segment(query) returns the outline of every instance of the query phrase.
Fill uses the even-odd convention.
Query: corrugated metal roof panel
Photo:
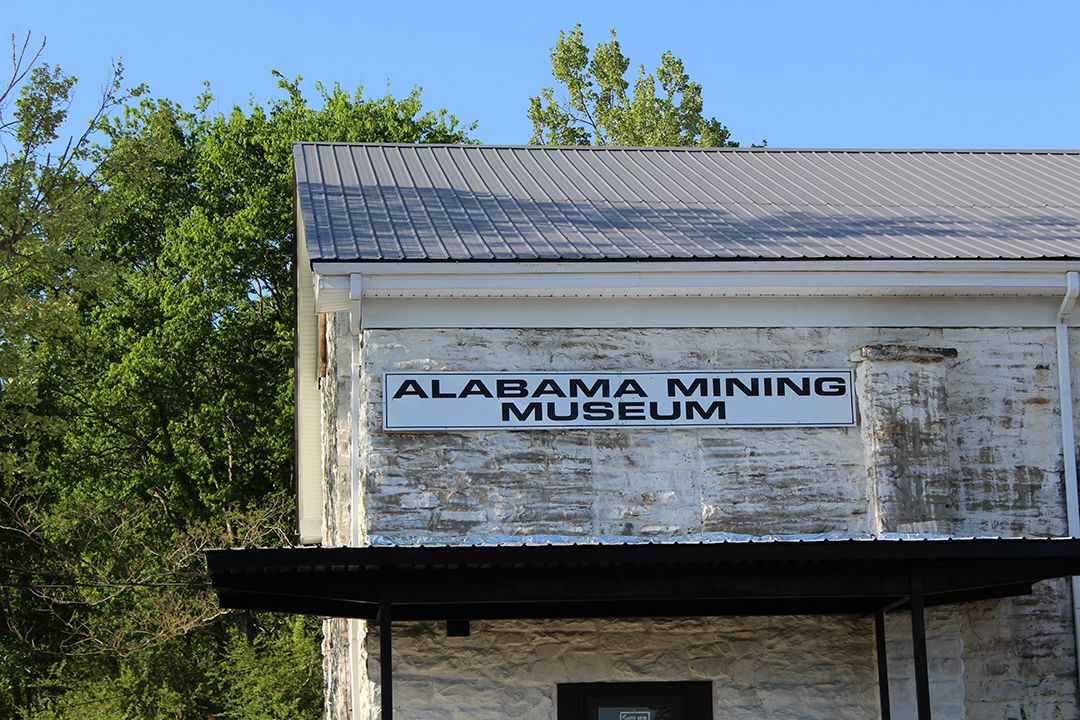
[[[312,261],[442,260],[465,261],[736,259],[1023,259],[1080,257],[1080,151],[809,150],[515,146],[462,146],[300,143],[293,149],[300,211]]]

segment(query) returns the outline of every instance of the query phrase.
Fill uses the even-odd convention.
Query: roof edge
[[[971,155],[1080,155],[1080,149],[1018,148],[889,148],[877,147],[825,148],[795,147],[710,147],[688,146],[545,145],[529,144],[409,143],[301,141],[296,141],[293,146],[381,147],[414,147],[468,149],[476,150],[491,149],[608,151],[707,152],[777,154],[958,154]]]

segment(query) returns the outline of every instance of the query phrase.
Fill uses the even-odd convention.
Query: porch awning
[[[403,620],[864,613],[904,608],[909,603],[911,574],[919,574],[925,606],[1031,593],[1034,582],[1080,573],[1080,539],[949,538],[945,539],[855,539],[540,545],[402,546],[213,550],[206,553],[212,581],[222,607],[376,619],[381,604],[392,604],[394,621]]]
[[[407,620],[469,620],[473,619],[858,613],[873,615],[882,719],[888,720],[890,709],[884,617],[887,610],[910,609],[911,615],[917,718],[932,720],[924,619],[924,606],[1027,594],[1037,581],[1080,574],[1080,538],[1014,539],[986,538],[901,539],[897,538],[696,542],[467,545],[212,550],[206,553],[213,584],[222,607],[277,611],[378,620],[381,673],[381,717],[393,719],[392,622]]]

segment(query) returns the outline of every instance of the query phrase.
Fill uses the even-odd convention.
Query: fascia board
[[[582,298],[720,297],[882,297],[1061,296],[1067,279],[1061,263],[1037,268],[1026,262],[976,268],[947,264],[906,269],[879,265],[871,269],[813,270],[796,269],[787,264],[753,270],[741,264],[733,267],[705,263],[685,264],[679,270],[666,264],[633,264],[624,269],[605,264],[512,265],[476,266],[451,265],[454,271],[435,271],[412,264],[374,265],[315,263],[318,312],[349,310],[350,274],[363,273],[363,298]]]
[[[309,268],[303,226],[299,225],[297,247],[295,327],[296,337],[294,352],[296,385],[295,390],[295,471],[297,487],[297,510],[299,539],[302,544],[319,543],[322,538],[322,514],[323,502],[322,483],[321,398],[318,375],[318,324],[316,312],[317,299],[308,288],[317,284]]]
[[[1046,272],[1062,274],[1071,270],[1080,271],[1080,258],[1067,260],[1011,259],[999,260],[855,260],[833,259],[809,260],[656,261],[492,262],[349,262],[316,261],[312,263],[314,272],[324,275],[341,275],[360,273],[366,276],[393,275],[495,274],[499,275],[585,273],[635,273],[646,272],[659,274],[692,272],[711,273],[776,272],[847,272],[856,271],[879,272]]]

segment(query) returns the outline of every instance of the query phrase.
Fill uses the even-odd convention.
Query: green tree
[[[94,228],[103,216],[101,158],[93,143],[99,121],[142,90],[122,91],[122,67],[115,67],[93,117],[74,136],[60,140],[76,80],[57,67],[40,64],[44,42],[32,49],[29,33],[19,42],[11,35],[11,75],[0,88],[0,404],[0,638],[0,716],[14,716],[13,708],[28,705],[44,680],[38,671],[58,660],[54,645],[70,615],[49,613],[40,602],[39,588],[61,581],[46,568],[58,560],[47,538],[51,529],[40,510],[56,499],[47,471],[63,445],[67,424],[53,388],[58,369],[70,358],[86,351],[81,332],[83,302],[109,284],[108,270],[94,250]]]
[[[48,162],[32,165],[20,159],[55,140],[75,81],[56,69],[19,75],[14,157],[25,170],[3,171],[0,190],[17,207],[41,206],[43,213],[0,257],[0,273],[26,280],[0,298],[0,532],[2,623],[0,636],[0,717],[143,718],[274,717],[237,709],[270,680],[243,675],[267,671],[297,717],[316,716],[321,690],[317,627],[262,614],[221,612],[206,585],[201,550],[209,546],[289,545],[293,523],[292,430],[292,260],[294,249],[291,148],[294,141],[463,142],[471,130],[445,111],[423,111],[419,90],[399,99],[318,86],[317,104],[308,103],[297,80],[279,79],[283,97],[215,114],[207,91],[191,111],[167,100],[143,100],[114,114],[120,86],[92,124],[99,142],[73,141],[83,154],[64,167],[79,192],[62,203],[34,200],[58,171]],[[22,222],[17,214],[0,226],[3,239]]]
[[[639,66],[632,93],[626,76],[630,62],[622,52],[614,28],[609,41],[597,44],[590,57],[579,23],[569,32],[561,31],[551,54],[553,76],[563,89],[562,97],[557,97],[555,89],[545,88],[529,101],[528,116],[533,125],[532,143],[574,145],[687,146],[737,147],[726,127],[716,119],[703,117],[702,85],[690,80],[682,61],[669,51],[664,53],[654,73],[647,73],[643,65]]]

